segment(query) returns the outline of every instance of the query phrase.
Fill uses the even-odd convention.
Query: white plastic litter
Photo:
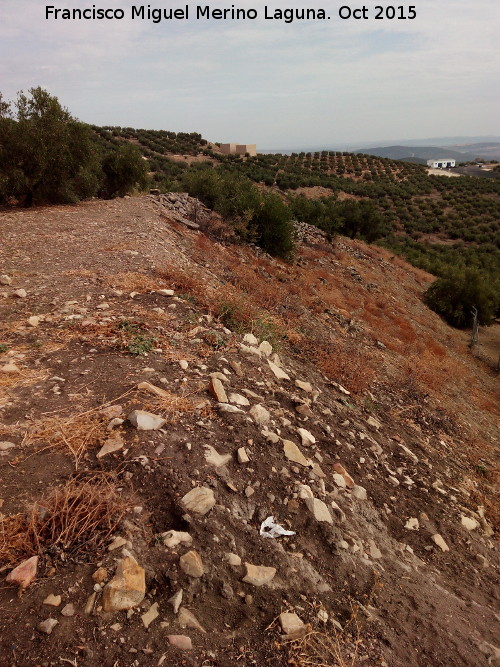
[[[295,535],[296,533],[292,531],[288,531],[278,524],[275,523],[273,516],[270,516],[262,522],[260,529],[260,535],[266,537],[273,538],[273,539],[278,537]]]

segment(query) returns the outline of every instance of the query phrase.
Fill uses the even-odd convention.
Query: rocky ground
[[[221,223],[194,201],[176,194],[1,213],[0,309],[0,664],[7,666],[63,665],[125,667],[141,665],[359,665],[468,667],[500,663],[498,632],[498,559],[494,487],[496,376],[486,365],[468,354],[465,334],[453,332],[422,305],[420,295],[431,278],[377,249],[342,240],[330,246],[318,231],[302,225],[295,265],[280,264],[251,247],[224,246],[204,235],[223,237]]]

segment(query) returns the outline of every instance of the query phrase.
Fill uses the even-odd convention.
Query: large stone
[[[39,557],[38,556],[34,556],[24,561],[9,573],[6,578],[6,582],[9,583],[17,584],[21,591],[26,589],[36,577]]]
[[[170,394],[166,391],[148,382],[145,381],[138,384],[137,388],[142,391],[145,391],[152,394],[162,398],[169,398]]]
[[[204,453],[205,458],[207,462],[217,468],[221,467],[227,464],[232,458],[232,454],[219,454],[213,447],[209,445],[205,445],[206,449]]]
[[[305,498],[306,505],[311,513],[318,522],[325,522],[331,524],[333,523],[333,519],[327,506],[324,502],[316,498],[311,498],[307,497],[309,498]]]
[[[245,406],[249,406],[250,404],[249,400],[244,396],[240,394],[236,393],[231,393],[229,396],[229,402],[234,404],[236,405]]]
[[[43,604],[46,605],[55,607],[59,607],[61,603],[62,599],[61,595],[55,595],[51,593],[44,599]]]
[[[197,514],[204,515],[210,511],[216,503],[213,491],[206,487],[196,487],[187,493],[180,501],[182,506],[185,510],[193,512]]]
[[[280,622],[283,632],[287,635],[289,635],[297,633],[305,628],[305,625],[298,615],[292,612],[282,612],[279,617]]]
[[[202,560],[198,552],[192,550],[181,556],[179,561],[179,565],[182,571],[189,576],[194,578],[198,578],[202,576],[205,572]]]
[[[259,343],[258,339],[252,334],[248,333],[249,334],[245,334],[243,338],[243,342],[248,344],[251,345],[258,345]]]
[[[304,456],[296,444],[289,440],[283,440],[283,447],[284,453],[287,459],[295,463],[297,463],[305,467],[312,467],[312,462],[304,457]]]
[[[221,403],[228,403],[228,399],[224,388],[220,379],[212,377],[209,384],[209,390],[216,400]]]
[[[143,614],[142,613],[141,619],[146,630],[152,622],[159,616],[158,603],[153,603],[149,610]]]
[[[271,344],[268,341],[264,340],[264,342],[263,340],[259,346],[260,353],[261,352],[265,357],[269,357],[272,353],[273,349]]]
[[[171,597],[169,598],[167,602],[172,606],[174,613],[175,614],[177,614],[181,605],[183,597],[183,589],[181,588]]]
[[[13,296],[19,298],[26,298],[27,294],[26,290],[25,290],[21,288],[15,291],[14,290]]]
[[[97,458],[101,458],[122,449],[124,445],[124,441],[120,433],[116,433],[106,440],[101,448],[97,454]]]
[[[287,380],[291,380],[288,374],[274,363],[268,359],[268,364],[270,369],[277,379]]]
[[[167,639],[170,644],[171,645],[181,650],[192,650],[192,642],[189,636],[182,635],[167,635]]]
[[[461,518],[461,525],[469,531],[476,530],[479,526],[479,522],[473,518],[467,517],[462,515]]]
[[[448,552],[449,548],[443,538],[440,534],[436,533],[436,534],[432,535],[432,539],[437,546],[444,552]]]
[[[339,463],[334,463],[333,468],[337,474],[341,475],[345,481],[345,484],[347,487],[352,489],[355,485],[354,481],[345,468]]]
[[[143,410],[133,410],[128,416],[128,420],[139,430],[159,430],[167,421],[160,416]]]
[[[182,543],[191,546],[192,542],[192,538],[189,533],[180,531],[171,530],[167,532],[162,534],[163,544],[169,548],[173,548]]]
[[[270,583],[276,574],[276,568],[264,566],[257,566],[247,562],[245,563],[246,573],[242,580],[246,583],[259,587]]]
[[[137,562],[133,557],[129,556],[119,562],[114,578],[104,587],[102,598],[102,607],[105,612],[111,612],[130,609],[140,604],[144,598],[146,589],[145,584],[145,571]]]
[[[184,607],[180,607],[178,615],[178,621],[179,625],[183,628],[188,627],[199,631],[206,634],[206,631],[200,623],[193,613]]]
[[[312,393],[313,389],[312,385],[308,382],[305,382],[297,379],[295,381],[295,386],[301,389],[307,393]]]
[[[255,422],[260,425],[266,425],[270,420],[270,414],[266,408],[262,404],[257,404],[252,407],[249,411],[250,415]]]
[[[298,427],[297,432],[301,438],[303,447],[304,446],[309,446],[315,443],[316,442],[316,438],[307,430],[303,428],[299,428]]]
[[[0,275],[0,285],[10,285],[12,282],[12,278],[9,276],[5,274],[1,274],[3,275]]]
[[[51,633],[58,623],[58,620],[51,618],[49,618],[44,621],[38,624],[37,629],[41,632],[46,633],[44,634],[50,635]]]
[[[4,365],[0,367],[0,372],[7,374],[17,374],[21,373],[21,371],[19,367],[14,363],[12,362],[8,362],[10,363]]]

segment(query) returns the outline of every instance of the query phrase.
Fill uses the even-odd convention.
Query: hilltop
[[[469,353],[467,333],[451,329],[422,303],[422,294],[434,278],[384,249],[339,236],[331,240],[315,226],[297,223],[298,245],[293,263],[274,259],[253,245],[221,242],[230,231],[221,217],[187,194],[172,193],[2,212],[0,360],[0,570],[4,575],[28,556],[39,555],[36,577],[19,598],[6,582],[0,589],[0,663],[15,666],[68,663],[79,667],[145,665],[356,665],[477,667],[498,662],[496,605],[498,556],[493,539],[499,523],[495,492],[497,380],[489,366]],[[270,517],[292,534],[272,538],[261,534],[263,523]]]

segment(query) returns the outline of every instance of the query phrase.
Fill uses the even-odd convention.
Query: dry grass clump
[[[192,395],[178,395],[165,391],[167,395],[163,396],[154,396],[141,403],[143,408],[156,414],[160,414],[170,424],[175,424],[181,415],[192,412],[196,410],[196,406],[200,401],[196,401]]]
[[[74,457],[76,470],[81,459],[88,450],[101,446],[108,437],[109,433],[106,428],[108,422],[99,414],[101,407],[67,417],[55,416],[47,417],[38,421],[28,429],[23,439],[22,446],[45,445],[45,448],[53,448],[66,449]]]
[[[119,494],[116,482],[112,479],[101,476],[73,478],[64,485],[53,490],[46,496],[27,507],[26,512],[0,518],[0,570],[8,569],[22,560],[34,555],[48,554],[53,558],[65,559],[83,553],[87,553],[98,549],[117,528],[119,523],[129,509],[129,505]]]
[[[124,273],[112,274],[106,277],[106,282],[112,287],[128,292],[150,292],[167,286],[162,284],[147,275],[135,272],[122,272]]]
[[[8,392],[12,390],[31,386],[46,379],[49,375],[49,371],[45,369],[21,369],[20,373],[0,373],[0,399],[5,398],[8,394]]]

